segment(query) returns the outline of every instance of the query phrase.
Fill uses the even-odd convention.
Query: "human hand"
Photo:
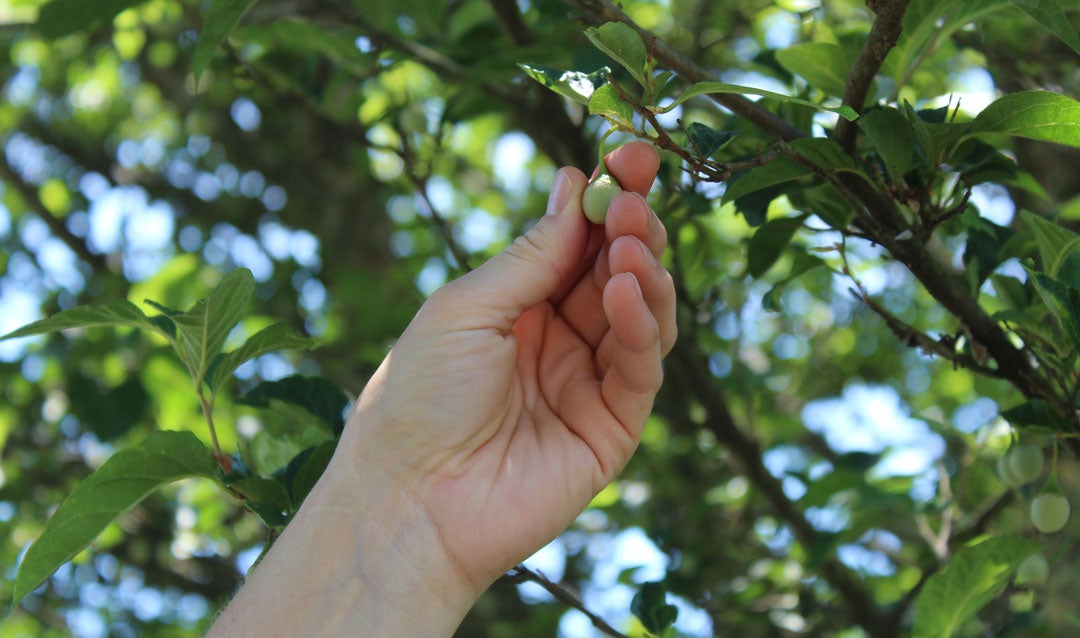
[[[612,152],[606,164],[627,191],[614,199],[604,227],[588,223],[581,210],[581,194],[588,180],[579,170],[564,167],[557,176],[549,204],[552,212],[497,257],[432,294],[367,386],[348,425],[339,453],[352,457],[357,475],[379,472],[392,477],[435,528],[447,559],[465,584],[479,593],[504,571],[557,536],[620,471],[636,447],[662,377],[661,360],[675,340],[673,284],[659,260],[666,244],[666,232],[643,198],[654,180],[659,160],[651,146],[634,142]]]
[[[514,244],[476,270],[441,288],[428,299],[361,394],[329,466],[291,523],[214,626],[211,635],[425,635],[450,635],[480,594],[498,576],[560,534],[627,462],[637,445],[662,377],[661,360],[675,341],[675,298],[672,280],[660,263],[667,232],[643,199],[655,177],[659,159],[650,145],[632,142],[609,154],[606,165],[628,192],[615,196],[603,227],[588,223],[580,207],[587,180],[579,170],[565,167],[556,176],[547,215]]]

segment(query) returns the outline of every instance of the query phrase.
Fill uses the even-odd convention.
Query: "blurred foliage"
[[[661,580],[679,610],[676,635],[907,635],[921,631],[914,605],[920,591],[965,586],[949,559],[977,574],[981,607],[958,619],[957,635],[1058,636],[1077,631],[1076,517],[1058,534],[1040,535],[1031,527],[1027,509],[1047,478],[1076,503],[1076,326],[1076,230],[1080,225],[1077,130],[1053,119],[1050,138],[1033,134],[1033,121],[1007,123],[1047,91],[1074,97],[1080,90],[1074,47],[1076,2],[911,1],[895,48],[873,77],[854,146],[833,157],[822,143],[841,126],[834,111],[873,24],[874,12],[854,0],[625,1],[625,16],[722,82],[771,91],[755,105],[817,141],[788,143],[700,95],[658,117],[670,140],[650,202],[669,228],[668,262],[680,296],[680,340],[638,454],[548,553],[547,575],[582,594],[587,606],[630,635],[645,635],[630,602],[646,582]],[[504,246],[539,214],[557,166],[592,170],[612,116],[637,106],[666,105],[701,78],[660,77],[657,42],[643,41],[653,73],[620,59],[619,44],[596,48],[583,31],[611,18],[591,11],[605,2],[450,0],[255,2],[230,32],[214,2],[183,0],[10,0],[0,5],[0,309],[0,333],[79,304],[124,300],[187,310],[237,267],[254,278],[252,310],[226,340],[227,351],[277,321],[322,344],[316,350],[264,354],[241,367],[214,407],[219,443],[238,465],[227,490],[195,478],[168,485],[125,514],[4,619],[0,635],[200,635],[269,538],[326,462],[339,398],[283,410],[278,391],[307,395],[317,375],[355,396],[428,293]],[[64,497],[113,454],[160,430],[190,431],[209,446],[210,434],[186,370],[163,336],[126,329],[87,328],[0,344],[0,598],[10,600],[20,558]],[[525,584],[496,583],[459,628],[459,636],[588,635],[584,616]],[[518,64],[590,74],[609,66],[614,84],[629,93],[602,110],[553,93]],[[916,236],[874,237],[841,194],[856,173],[897,208]],[[954,281],[1022,355],[1016,366],[992,353],[937,280]],[[1015,440],[1038,445],[1051,461],[1038,481],[1015,489],[1003,483],[994,466]],[[1051,564],[1046,583],[1015,583],[1007,577],[1032,539]],[[602,146],[660,133],[637,113]],[[905,241],[923,246],[944,271],[905,261]],[[238,495],[271,492],[279,507],[245,509]],[[1014,536],[1007,559],[972,541]],[[1001,93],[1025,102],[1000,102],[995,118],[977,113]],[[630,552],[638,529],[659,552]],[[650,594],[649,612],[670,607]]]

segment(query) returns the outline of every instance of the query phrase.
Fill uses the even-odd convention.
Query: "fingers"
[[[628,273],[621,273],[612,277],[604,291],[603,300],[604,310],[610,324],[612,337],[611,362],[601,381],[601,394],[607,407],[629,435],[635,447],[662,381],[660,327],[643,297],[643,291],[635,277]]]
[[[660,323],[664,352],[669,351],[675,340],[675,296],[670,277],[659,260],[666,246],[666,230],[641,196],[627,193],[618,195],[613,202],[605,226],[607,245],[601,252],[594,267],[568,295],[559,306],[559,314],[593,348],[597,347],[610,328],[607,319],[601,311],[603,291],[613,273],[632,272],[641,283],[646,302]],[[617,245],[625,242],[634,242],[616,250]],[[633,246],[641,246],[641,250],[634,251]]]
[[[645,142],[630,142],[619,147],[609,153],[605,157],[605,164],[608,170],[618,181],[623,190],[633,192],[646,197],[655,179],[659,164],[659,157],[653,146]]]
[[[673,282],[671,275],[639,239],[631,236],[623,236],[616,239],[611,245],[608,256],[609,268],[613,279],[622,273],[629,273],[634,275],[638,282],[648,309],[658,324],[661,349],[661,354],[666,355],[674,345],[677,331],[676,324],[676,299]]]

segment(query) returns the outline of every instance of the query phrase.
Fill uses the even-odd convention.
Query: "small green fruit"
[[[613,177],[606,173],[599,176],[586,187],[582,197],[582,204],[585,215],[591,221],[599,224],[604,222],[609,207],[615,195],[622,191],[621,187]]]
[[[1042,450],[1038,446],[1028,445],[1019,445],[1008,452],[1006,462],[1010,473],[1022,485],[1033,481],[1041,475],[1044,467],[1044,458]]]
[[[1009,462],[1009,455],[1005,454],[998,458],[996,466],[997,473],[1002,482],[1009,487],[1014,488],[1021,487],[1024,483],[1012,472]]]
[[[1064,496],[1054,493],[1044,493],[1036,497],[1031,503],[1030,514],[1033,525],[1042,533],[1053,533],[1062,529],[1068,520],[1071,508],[1069,502]]]
[[[1049,574],[1049,566],[1045,557],[1040,553],[1036,553],[1031,555],[1020,564],[1017,571],[1016,582],[1020,584],[1026,584],[1034,586],[1041,586],[1047,581]]]

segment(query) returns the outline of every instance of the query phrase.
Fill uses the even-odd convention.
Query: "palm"
[[[455,561],[468,566],[474,557],[485,554],[522,557],[567,527],[597,491],[613,477],[636,444],[603,403],[593,350],[548,304],[529,311],[515,324],[516,352],[508,358],[504,348],[478,342],[478,351],[497,354],[479,365],[487,365],[494,386],[472,395],[480,398],[471,414],[462,415],[461,422],[485,422],[481,435],[488,438],[473,452],[451,460],[433,473],[425,496],[426,506]],[[447,422],[448,434],[464,432]],[[478,564],[474,568],[482,573],[493,567]],[[470,447],[457,440],[461,450]]]
[[[604,227],[586,224],[579,207],[585,176],[575,172],[576,213],[548,221],[553,260],[535,265],[529,242],[512,247],[476,271],[440,289],[420,311],[365,392],[366,410],[379,417],[362,446],[370,463],[392,458],[402,467],[389,469],[401,479],[436,529],[446,554],[463,577],[479,589],[565,529],[595,494],[623,467],[635,447],[659,383],[659,358],[674,342],[674,295],[670,278],[658,261],[667,240],[663,228],[640,196],[619,196]],[[633,145],[609,166],[629,190],[645,193],[656,173],[655,153]]]

